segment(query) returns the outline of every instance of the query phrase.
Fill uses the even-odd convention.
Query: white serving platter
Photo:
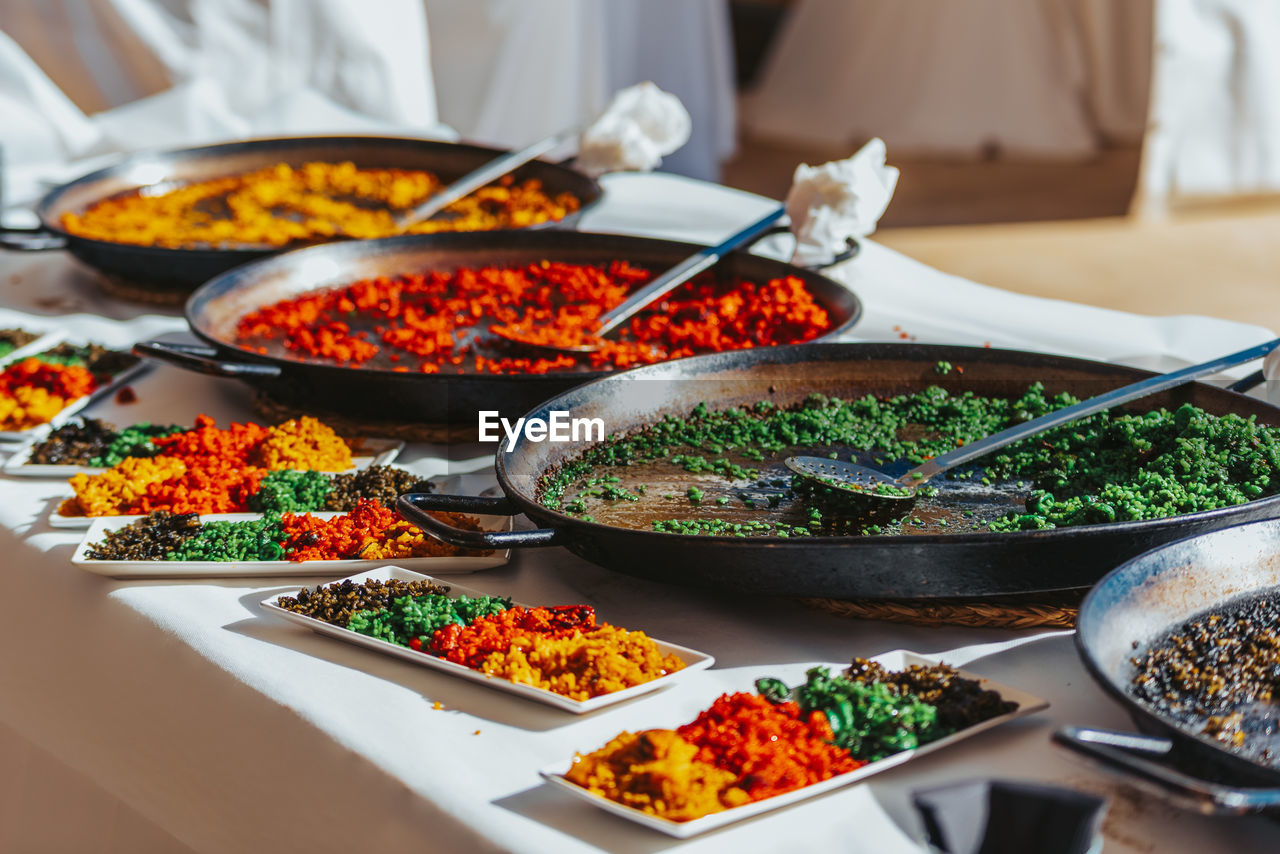
[[[37,432],[17,447],[0,468],[5,475],[51,479],[67,479],[77,474],[95,475],[104,472],[107,468],[78,465],[54,465],[29,463],[34,448],[46,439],[52,429],[44,424]],[[376,465],[387,465],[393,462],[406,445],[402,440],[382,438],[361,438],[347,441],[356,445],[353,449],[354,466],[353,471]],[[88,523],[70,524],[70,519],[85,519],[89,517],[61,517],[59,522],[50,521],[57,527],[85,527]]]
[[[238,561],[92,560],[86,556],[88,548],[102,540],[105,532],[123,527],[142,517],[138,516],[98,517],[86,532],[72,557],[72,564],[85,571],[114,578],[177,578],[323,576],[336,577],[385,566],[388,559],[359,560],[275,561]],[[452,556],[405,558],[397,559],[398,564],[408,568],[438,573],[465,574],[503,566],[509,561],[511,552],[499,549],[489,556]],[[512,516],[474,515],[486,531],[510,530]],[[202,522],[255,520],[261,518],[261,514],[209,514],[200,518]],[[329,511],[311,513],[318,518],[331,518],[341,513]]]
[[[0,358],[0,367],[3,367],[52,348],[67,338],[66,330],[56,329],[41,332],[33,329],[25,329],[25,331],[38,335],[36,339]],[[0,326],[7,325],[0,322]]]
[[[316,632],[433,669],[438,670],[512,694],[547,704],[577,714],[583,714],[667,687],[688,674],[711,667],[715,663],[712,656],[692,649],[651,638],[664,655],[674,653],[686,664],[685,668],[654,680],[619,691],[581,701],[572,699],[550,691],[488,675],[456,663],[365,635],[281,608],[275,603],[279,596],[296,596],[297,590],[267,597],[260,603],[265,610]],[[430,576],[407,570],[405,561],[400,561],[398,566],[383,566],[377,570],[341,579],[355,582],[396,580],[409,581],[439,581]],[[480,596],[489,594],[472,588],[441,582],[450,588],[450,595]]]
[[[1004,699],[1019,704],[1015,711],[980,723],[916,749],[893,755],[805,788],[708,815],[691,821],[679,822],[652,815],[595,794],[565,779],[569,765],[562,763],[538,771],[549,784],[599,808],[673,837],[687,838],[806,800],[859,781],[927,754],[944,749],[957,742],[1016,719],[1048,708],[1048,701],[961,670],[960,676],[979,681],[983,688],[997,691]],[[891,670],[900,670],[905,666],[939,664],[940,660],[904,650],[895,650],[871,659]],[[704,705],[676,722],[677,727],[691,719],[715,698],[709,698]],[[847,663],[824,664],[837,673],[848,667]],[[808,667],[825,665],[817,662]]]
[[[89,394],[74,401],[60,411],[48,422],[22,430],[12,431],[0,430],[0,441],[24,441],[48,429],[57,427],[66,422],[69,418],[92,404],[113,394],[122,386],[149,370],[152,366],[140,359],[137,364],[123,370],[113,376],[110,381]]]
[[[50,527],[74,530],[86,530],[92,527],[94,522],[100,520],[136,520],[139,516],[108,516],[104,517],[72,516],[62,515],[56,508],[50,514],[48,520]],[[64,499],[72,496],[67,495],[57,499],[59,507]],[[230,515],[250,515],[254,516],[258,514],[226,514]]]
[[[375,465],[388,465],[396,459],[405,445],[404,441],[393,439],[369,438],[361,440],[364,453],[353,458],[356,464],[355,468],[340,473],[350,473]],[[62,514],[55,508],[49,515],[48,521],[51,527],[76,530],[88,529],[95,520],[128,518],[135,519],[139,517],[105,516],[101,517],[81,516],[69,516]],[[22,452],[28,459],[35,441],[25,445],[0,468],[6,475],[18,474],[27,476],[28,472],[10,470],[11,463],[21,468],[23,464],[14,462]],[[29,469],[57,469],[65,471],[68,478],[77,473],[96,474],[106,470],[84,467],[62,466],[24,466]],[[213,514],[229,516],[237,515],[247,518],[256,518],[261,514]],[[72,493],[64,495],[63,499],[72,497]],[[46,475],[30,474],[30,476],[43,477]]]

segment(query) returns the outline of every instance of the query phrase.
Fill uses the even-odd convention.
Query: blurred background
[[[1209,313],[1256,322],[1280,255],[1275,247],[1280,167],[1280,3],[1268,0],[546,0],[0,0],[0,140],[6,148],[9,199],[29,196],[48,166],[112,151],[282,133],[349,131],[416,133],[516,146],[594,117],[618,88],[647,79],[680,96],[694,118],[694,137],[663,169],[776,197],[785,196],[795,165],[845,157],[873,135],[883,138],[902,179],[876,238],[931,265],[995,286],[1149,313]]]

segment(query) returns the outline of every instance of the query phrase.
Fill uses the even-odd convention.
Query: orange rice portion
[[[353,163],[310,162],[296,167],[281,163],[247,173],[196,182],[158,193],[148,188],[99,201],[81,213],[64,213],[60,223],[68,232],[86,238],[126,244],[174,248],[222,248],[275,247],[320,242],[342,237],[366,239],[397,235],[396,214],[419,204],[441,188],[441,180],[427,171],[359,168]],[[570,193],[549,195],[535,179],[518,183],[508,176],[449,205],[444,216],[411,226],[406,233],[424,233],[518,228],[561,219],[579,209],[580,201]]]

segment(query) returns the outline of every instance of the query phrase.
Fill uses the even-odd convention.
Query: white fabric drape
[[[1159,209],[1170,197],[1273,192],[1280,190],[1280,4],[1274,0],[1159,0],[1156,9],[1156,49],[1151,101],[1151,121],[1144,153],[1141,182],[1143,210]]]
[[[177,44],[160,56],[142,36],[162,8],[159,4],[138,3],[117,5],[111,2],[84,3],[73,0],[0,0],[0,28],[19,44],[31,58],[85,113],[96,113],[158,92],[177,82],[166,62],[184,53]],[[121,14],[127,9],[137,13],[138,20],[130,20]]]
[[[719,175],[719,164],[733,152],[736,128],[732,46],[726,0],[541,0],[535,4],[519,0],[424,0],[431,29],[433,67],[441,118],[464,137],[507,146],[519,146],[566,128],[589,122],[602,111],[613,91],[648,79],[679,97],[694,118],[692,138],[682,149],[665,160],[662,169],[701,178],[713,178]]]
[[[0,31],[0,116],[4,117],[0,125],[0,141],[4,146],[7,159],[12,162],[27,162],[50,158],[66,158],[80,155],[96,143],[99,133],[72,102],[55,86],[27,56],[15,42]]]
[[[711,179],[734,148],[736,129],[733,60],[727,0],[397,0],[105,0],[0,0],[0,25],[87,114],[122,108],[116,121],[95,118],[105,149],[172,145],[273,133],[404,130],[438,135],[436,96],[443,121],[472,139],[513,147],[595,118],[616,90],[647,79],[678,95],[694,116],[694,136],[662,168]],[[0,143],[13,142],[0,129]]]
[[[727,0],[616,0],[606,6],[607,73],[613,91],[648,79],[679,97],[694,119],[692,136],[685,146],[663,160],[663,170],[703,179],[718,179],[720,163],[735,152],[737,125],[734,63]]]
[[[90,154],[189,145],[266,135],[341,132],[382,132],[439,137],[453,134],[437,122],[426,19],[420,0],[378,0],[379,15],[350,0],[174,0],[105,0],[90,7],[76,0],[3,0],[0,41],[0,143],[5,153],[5,199],[25,202],[41,190],[40,180],[54,177],[51,168]],[[87,104],[111,107],[90,117],[65,96],[49,78],[66,82]],[[36,62],[19,45],[29,45]]]
[[[517,147],[583,122],[602,109],[611,91],[603,73],[605,48],[601,35],[604,27],[603,5],[579,0],[544,0],[536,5],[519,0],[424,0],[432,30],[432,57],[441,117],[465,138]]]
[[[420,0],[379,0],[376,15],[364,4],[343,0],[110,0],[90,4],[68,0],[5,0],[0,25],[62,86],[90,112],[117,107],[176,85],[214,84],[230,113],[246,122],[284,96],[306,89],[320,94],[339,108],[397,124],[428,126],[436,121],[426,21]]]

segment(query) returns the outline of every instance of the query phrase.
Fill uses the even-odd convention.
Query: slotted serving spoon
[[[695,276],[713,266],[726,254],[765,232],[785,214],[785,208],[780,205],[766,215],[727,238],[718,245],[705,248],[690,256],[654,279],[611,310],[600,316],[598,325],[582,343],[570,345],[551,345],[524,336],[518,331],[496,326],[490,328],[489,332],[528,349],[544,351],[551,354],[580,354],[594,352],[603,347],[603,337],[623,324],[637,313],[657,301]]]
[[[1280,338],[1223,357],[1137,382],[1035,418],[933,458],[895,478],[871,467],[826,458],[807,456],[788,457],[783,464],[797,476],[823,486],[867,497],[891,502],[915,499],[918,488],[935,476],[1006,446],[1056,427],[1133,400],[1157,393],[1265,356],[1280,345]]]

